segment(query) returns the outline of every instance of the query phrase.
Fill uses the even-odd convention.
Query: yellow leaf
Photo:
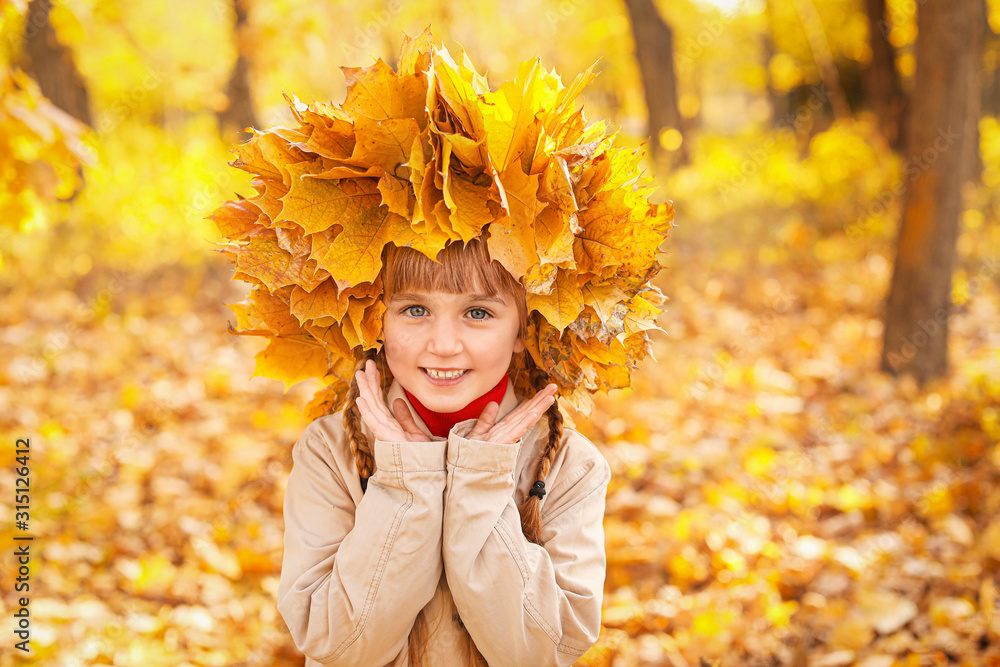
[[[484,124],[480,105],[476,94],[489,92],[489,86],[485,78],[479,75],[472,66],[459,66],[446,50],[435,49],[433,57],[436,89],[439,97],[447,104],[448,108],[460,122],[467,136],[477,141],[484,137]]]
[[[491,223],[488,244],[491,256],[501,262],[504,266],[516,279],[521,279],[532,265],[539,261],[532,224],[536,216],[545,204],[538,201],[536,197],[539,179],[537,175],[530,176],[524,173],[519,163],[515,162],[511,164],[503,174],[501,180],[509,206],[509,216],[499,218]]]
[[[355,142],[353,131],[353,123],[343,120],[335,121],[334,127],[329,128],[324,125],[325,120],[321,119],[313,123],[310,136],[305,145],[305,149],[333,161],[347,161],[353,153]],[[310,113],[314,117],[321,118],[318,114]]]
[[[573,253],[574,233],[581,230],[578,223],[577,205],[573,193],[571,178],[565,161],[560,157],[553,157],[543,172],[537,196],[548,204],[538,216],[536,227],[537,243],[540,257],[547,262],[564,264],[565,268],[575,268]]]
[[[576,275],[563,271],[559,271],[554,283],[551,293],[547,295],[527,294],[527,306],[529,310],[537,310],[552,324],[559,329],[563,329],[583,311],[583,298]]]
[[[334,279],[347,282],[352,285],[365,282],[374,282],[382,266],[381,256],[383,247],[387,242],[394,242],[409,231],[409,224],[406,219],[383,208],[381,211],[369,209],[351,214],[358,216],[353,224],[331,240],[314,238],[312,257],[316,259],[320,267],[327,270]],[[375,197],[379,197],[375,182],[365,180],[368,185],[359,187],[370,188],[376,192]],[[355,187],[345,184],[345,189]]]
[[[260,209],[247,199],[238,201],[227,201],[207,217],[214,222],[219,231],[220,235],[234,240],[241,239],[254,230],[258,224],[264,224],[261,220],[263,215]]]
[[[310,324],[304,325],[303,329],[325,345],[328,352],[332,353],[331,372],[336,372],[335,369],[342,360],[349,360],[353,365],[352,346],[347,340],[344,333],[346,327],[339,321],[335,320],[331,317],[322,317],[315,320]],[[345,377],[350,377],[354,374],[352,369]]]
[[[381,203],[387,207],[391,212],[406,218],[411,216],[415,199],[409,182],[387,174],[379,179],[378,189],[382,197]]]
[[[294,286],[288,306],[291,313],[300,323],[320,317],[333,317],[339,322],[347,310],[347,296],[339,297],[335,283],[327,279],[309,293],[299,285]]]
[[[283,180],[282,170],[264,155],[264,146],[268,147],[269,156],[273,157],[282,154],[278,145],[286,142],[270,132],[260,132],[252,129],[253,135],[247,143],[233,145],[233,152],[237,158],[231,165],[254,174],[263,179]],[[286,153],[282,163],[286,164],[297,161]]]
[[[622,329],[625,306],[618,304],[625,295],[621,289],[613,285],[604,285],[588,282],[582,289],[584,303],[595,311],[604,326],[614,329]]]
[[[249,244],[238,253],[236,267],[245,274],[258,278],[273,293],[283,286],[298,284],[311,290],[325,278],[317,272],[316,262],[304,257],[293,257],[280,246],[274,229],[265,229],[249,239]]]
[[[254,306],[254,313],[259,319],[257,326],[261,325],[276,335],[287,335],[301,332],[299,323],[289,311],[288,303],[264,289],[258,288],[252,291],[250,299]],[[300,285],[295,285],[293,289],[301,289]]]
[[[267,220],[261,220],[262,224],[273,227],[296,224],[289,221],[282,221],[280,217],[283,206],[281,199],[288,193],[289,187],[280,179],[256,179],[251,183],[258,191],[258,195],[249,200],[265,214]]]
[[[356,144],[351,160],[360,164],[376,166],[389,173],[393,173],[398,165],[407,163],[413,141],[420,131],[417,121],[411,118],[396,118],[370,123],[358,123],[355,127]]]
[[[475,170],[483,170],[484,164],[482,155],[485,149],[483,145],[483,139],[476,140],[460,134],[450,133],[439,133],[439,135],[462,164],[465,168]]]
[[[376,180],[367,178],[359,180],[322,178],[315,177],[324,171],[323,162],[298,162],[287,167],[292,181],[288,192],[282,199],[283,207],[278,217],[295,222],[307,232],[312,234],[333,228],[334,234],[344,227],[336,221],[351,215],[366,221],[384,217],[386,210],[381,207],[381,199]]]
[[[412,39],[404,34],[400,55],[398,60],[397,69],[400,74],[412,74],[424,71],[429,64],[431,58],[430,52],[433,47],[430,26],[427,26],[418,36]]]
[[[457,207],[452,210],[450,216],[451,225],[465,243],[480,234],[480,230],[488,223],[492,221],[494,217],[488,205],[489,191],[487,187],[477,185],[471,180],[462,176],[452,174],[445,179],[445,190]]]
[[[326,414],[333,414],[342,408],[349,387],[348,383],[339,380],[343,377],[350,377],[353,371],[354,364],[353,360],[338,360],[331,372],[329,377],[332,382],[315,394],[305,407],[304,412],[305,419],[310,422]]]
[[[279,380],[285,384],[285,393],[290,386],[308,378],[326,374],[328,367],[328,356],[323,346],[315,341],[309,341],[303,336],[293,337],[275,336],[270,339],[266,348],[255,355],[255,369],[251,377],[266,377]]]
[[[540,77],[538,57],[519,65],[515,81],[505,81],[496,92],[486,92],[483,96],[482,114],[487,139],[486,146],[497,172],[504,172],[511,163],[518,162],[525,151],[529,131],[542,104],[545,87]]]
[[[416,74],[397,75],[381,58],[367,68],[339,67],[345,76],[347,87],[346,99],[340,107],[355,119],[355,124],[394,119],[412,118],[418,121],[422,130],[426,117],[424,110],[426,93],[426,81],[424,77]]]

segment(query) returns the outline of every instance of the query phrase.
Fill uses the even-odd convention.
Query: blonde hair
[[[501,264],[490,258],[484,238],[478,237],[468,243],[452,242],[438,255],[439,264],[412,248],[387,245],[383,254],[382,284],[384,300],[387,304],[395,293],[405,291],[441,291],[458,295],[474,289],[493,296],[500,294],[513,300],[520,316],[519,336],[524,339],[529,328],[525,289]],[[365,480],[375,472],[373,444],[362,430],[362,419],[356,404],[359,391],[353,374],[343,413],[343,424],[359,474]],[[555,401],[545,413],[548,426],[547,438],[537,461],[535,480],[544,482],[562,439],[564,419]],[[538,392],[551,381],[548,373],[536,366],[530,354],[525,350],[513,356],[508,372],[513,380],[527,373],[530,385]],[[529,541],[543,546],[541,531],[540,498],[529,494],[519,506],[522,532]],[[409,659],[412,666],[422,665],[428,637],[426,620],[422,610],[417,616],[409,638]],[[384,392],[391,382],[392,377],[385,359],[383,346],[382,350],[369,349],[362,352],[356,360],[355,371],[363,369],[369,359],[376,361]],[[483,666],[487,664],[466,630],[466,638],[472,665]]]

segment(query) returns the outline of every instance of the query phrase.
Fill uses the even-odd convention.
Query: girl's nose
[[[432,329],[428,344],[428,350],[433,353],[442,357],[450,356],[461,352],[463,344],[454,324],[443,318],[436,323]]]

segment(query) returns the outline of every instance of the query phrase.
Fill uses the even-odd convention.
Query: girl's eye
[[[412,317],[418,318],[422,317],[423,313],[426,309],[422,306],[418,305],[412,305],[403,309],[402,312]],[[473,320],[479,321],[483,321],[492,317],[492,314],[486,309],[477,307],[470,310],[469,313],[482,312],[482,317],[471,316]],[[412,309],[418,309],[418,313],[414,314]]]

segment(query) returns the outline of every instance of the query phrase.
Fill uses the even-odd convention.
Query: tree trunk
[[[71,51],[59,42],[49,20],[49,13],[52,7],[51,0],[31,0],[28,7],[22,39],[23,51],[21,58],[21,68],[36,80],[42,93],[56,106],[89,126],[93,126],[86,84],[76,67]]]
[[[981,114],[1000,117],[1000,64],[994,60],[991,69],[983,71],[983,93]],[[989,51],[1000,53],[1000,36],[993,32],[988,23],[985,33]],[[984,44],[984,49],[988,48]]]
[[[683,133],[683,123],[678,107],[677,82],[674,61],[673,30],[662,18],[651,0],[624,0],[630,17],[635,44],[636,56],[644,91],[648,114],[648,128],[653,159],[658,163],[666,152],[659,142],[660,132],[665,128],[673,128]],[[689,157],[686,142],[682,140],[680,147],[669,156],[669,166],[673,167],[688,163]]]
[[[972,130],[975,134],[973,154],[970,158],[968,180],[979,182],[982,177],[984,166],[980,149],[981,138],[978,121],[982,114],[983,107],[988,101],[982,55],[987,43],[992,42],[995,36],[989,24],[989,11],[985,0],[977,0],[979,16],[977,21],[980,31],[976,37],[978,41],[972,45],[978,59],[976,68],[977,72],[976,86],[979,105],[977,115],[972,124]]]
[[[772,122],[776,127],[778,119],[786,118],[790,110],[788,95],[779,93],[775,88],[771,75],[770,62],[776,54],[774,43],[774,21],[771,0],[766,0],[764,6],[767,29],[762,31],[761,35],[764,69],[767,74],[766,81],[767,96],[772,114]]]
[[[909,371],[921,382],[947,373],[947,346],[951,283],[963,183],[968,176],[975,137],[973,128],[979,113],[980,88],[978,84],[980,19],[980,0],[924,0],[918,8],[914,91],[908,105],[904,201],[893,274],[886,307],[881,369],[896,374]]]
[[[234,0],[234,34],[237,46],[238,57],[233,67],[227,89],[228,106],[217,115],[220,136],[229,141],[232,134],[232,141],[247,141],[252,135],[242,132],[244,128],[252,126],[259,129],[258,119],[254,115],[250,81],[249,41],[247,15],[247,0]]]
[[[812,0],[795,0],[792,5],[798,15],[807,37],[808,42],[835,119],[844,120],[851,117],[851,110],[840,82],[839,73],[832,53],[818,12]]]
[[[906,98],[903,92],[899,75],[895,67],[895,50],[888,40],[889,27],[885,19],[885,0],[865,0],[869,35],[869,43],[872,53],[872,59],[865,70],[864,78],[869,107],[876,117],[880,131],[890,147],[898,153],[903,149],[902,142],[905,130],[901,126],[904,116],[903,111]]]

